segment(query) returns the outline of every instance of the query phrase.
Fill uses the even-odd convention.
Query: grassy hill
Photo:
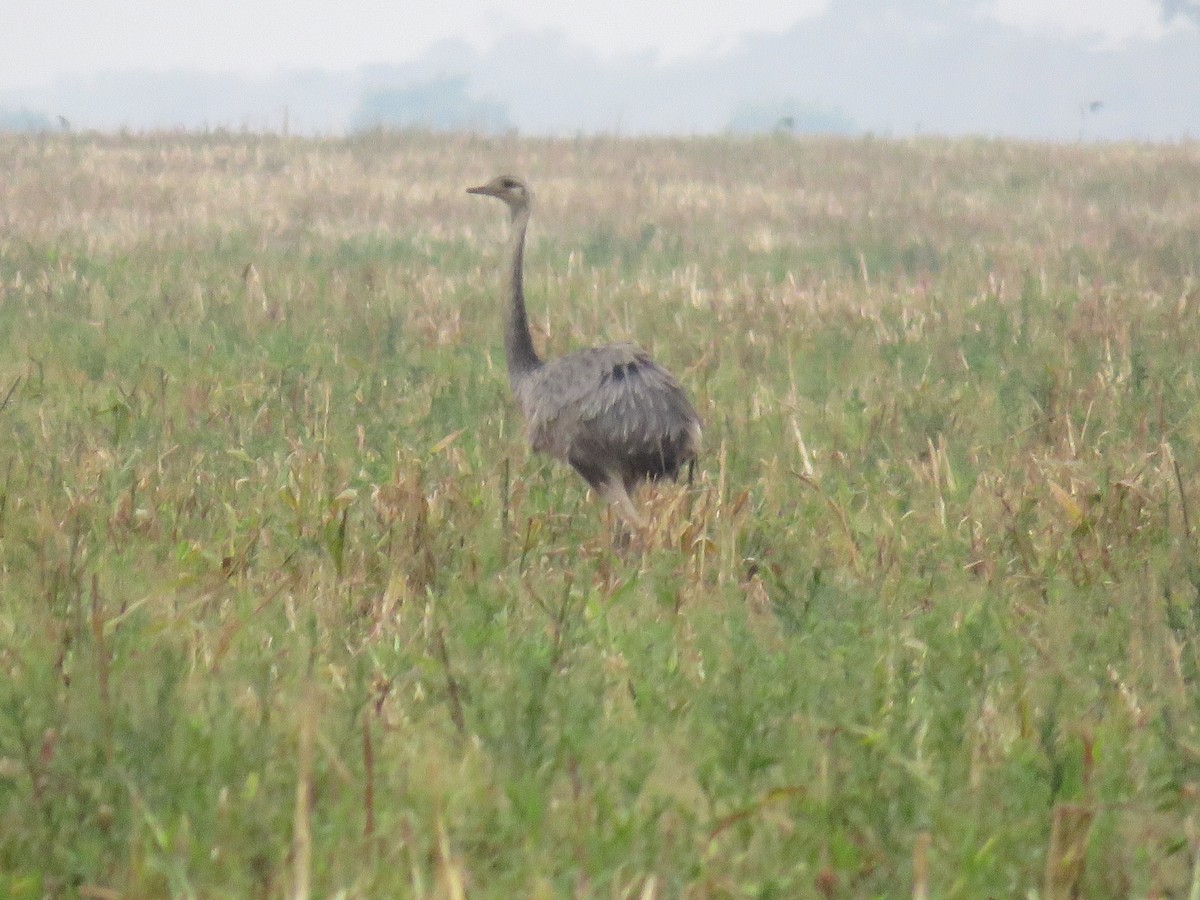
[[[0,139],[0,603],[0,896],[157,897],[941,897],[1195,895],[1200,889],[1200,306],[1198,146],[1060,146],[950,140],[535,140],[369,135],[347,141],[221,136],[58,136]],[[504,169],[528,175],[537,196],[526,277],[536,341],[551,355],[603,340],[636,339],[682,378],[707,425],[697,482],[640,494],[654,521],[639,549],[621,549],[612,521],[573,473],[528,454],[503,373],[501,271],[506,224],[501,207],[462,192]]]

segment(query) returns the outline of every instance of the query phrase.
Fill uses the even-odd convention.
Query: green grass
[[[232,136],[70,137],[0,141],[0,504],[0,896],[713,897],[1197,896],[1200,886],[1200,353],[1195,146],[1047,146],[975,141],[496,140],[410,136],[324,142]],[[707,422],[702,467],[693,487],[641,494],[654,522],[641,552],[613,549],[613,527],[574,474],[529,454],[508,395],[501,348],[503,211],[462,191],[503,169],[528,174],[538,195],[526,279],[537,342],[553,354],[601,340],[637,339],[682,378]]]

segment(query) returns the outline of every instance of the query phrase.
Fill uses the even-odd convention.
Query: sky
[[[223,0],[0,0],[0,35],[5,36],[0,61],[0,89],[42,86],[60,76],[118,69],[185,69],[259,77],[288,69],[350,70],[367,64],[403,62],[415,58],[439,41],[458,38],[482,49],[506,34],[533,28],[555,30],[606,58],[649,52],[664,61],[719,55],[746,33],[784,32],[802,18],[820,15],[833,0],[506,0],[410,0]],[[1168,28],[1157,0],[978,0],[978,15],[1026,30],[1059,33],[1111,46],[1159,38]],[[893,0],[894,11],[903,14],[904,0]],[[921,0],[954,3],[968,0]]]

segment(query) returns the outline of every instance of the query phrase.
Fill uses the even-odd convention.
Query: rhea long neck
[[[515,386],[520,379],[540,366],[541,362],[534,349],[525,306],[523,287],[523,258],[526,232],[531,211],[527,205],[513,210],[512,221],[513,232],[512,237],[511,266],[509,283],[511,294],[509,317],[505,335],[506,360],[511,384]]]

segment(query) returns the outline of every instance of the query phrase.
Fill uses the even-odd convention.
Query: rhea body
[[[507,205],[511,215],[511,244],[506,285],[509,301],[505,340],[506,358],[511,390],[525,419],[532,448],[567,462],[633,527],[645,524],[630,496],[639,482],[677,477],[682,468],[694,466],[701,435],[701,422],[679,381],[635,344],[617,343],[582,350],[548,361],[537,356],[529,328],[523,288],[523,254],[531,207],[531,192],[521,180],[504,174],[481,186],[469,188],[468,193],[497,197]]]

